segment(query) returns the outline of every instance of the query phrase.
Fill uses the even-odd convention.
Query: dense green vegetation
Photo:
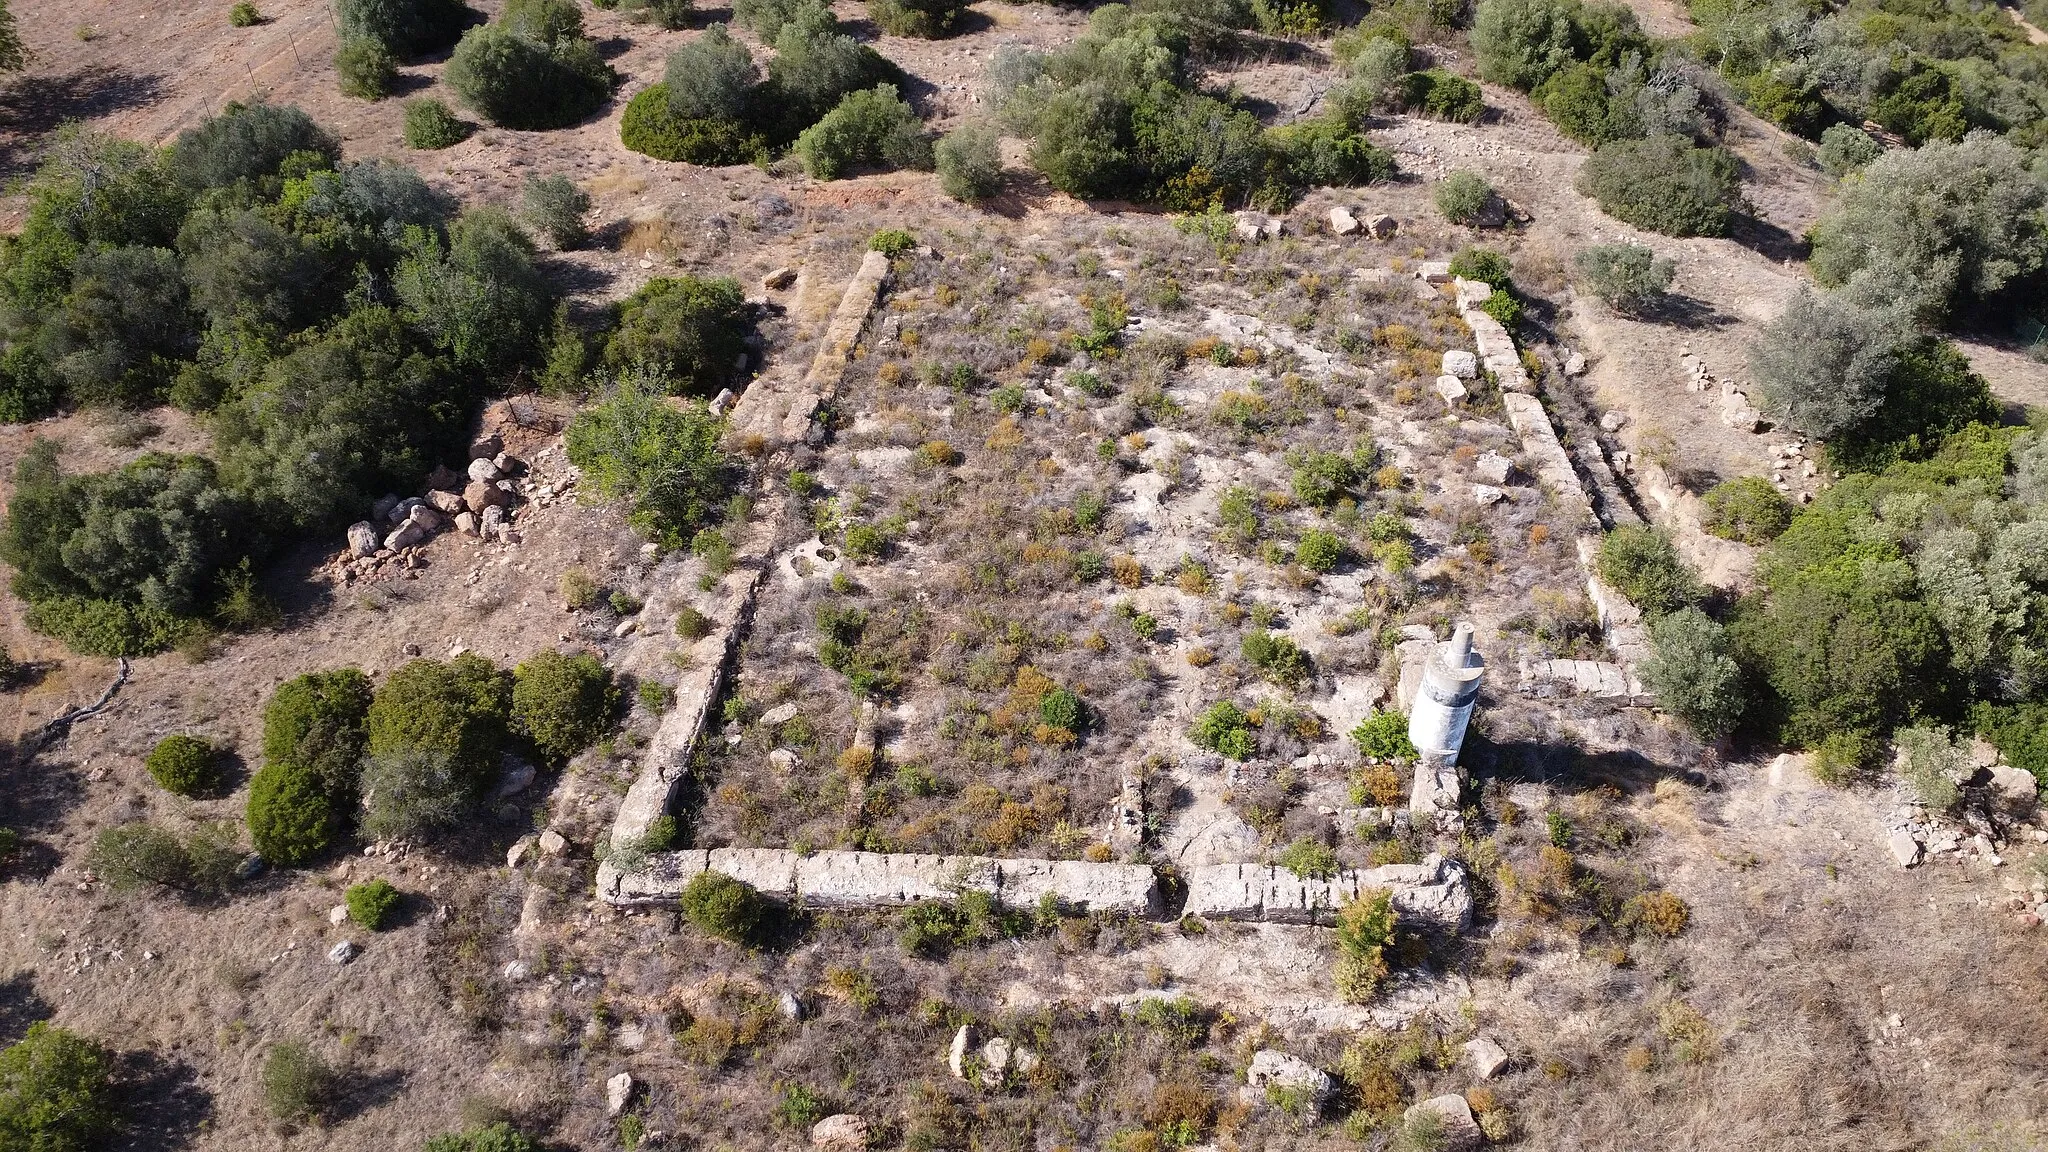
[[[607,728],[620,698],[610,672],[595,656],[585,653],[570,655],[551,649],[540,652],[515,669],[510,714],[514,726],[546,757],[563,761],[595,743]]]
[[[444,79],[468,105],[494,123],[508,128],[545,129],[564,127],[588,117],[608,99],[618,79],[583,32],[581,13],[573,0],[511,0],[497,21],[465,32],[448,63]]]
[[[150,454],[111,474],[66,476],[54,445],[23,454],[1,546],[35,625],[85,652],[134,655],[162,649],[206,619],[227,627],[252,617],[243,562],[292,533],[335,525],[389,490],[410,490],[435,459],[452,448],[489,378],[533,357],[552,308],[552,294],[533,267],[534,247],[504,214],[486,209],[459,216],[410,169],[386,162],[343,163],[335,140],[294,107],[233,104],[160,151],[67,128],[27,187],[28,215],[21,234],[0,248],[0,417],[28,421],[67,405],[145,406],[166,401],[213,417],[213,457]]]
[[[189,797],[202,795],[215,789],[220,783],[219,759],[221,753],[209,740],[181,733],[165,737],[152,750],[145,763],[146,769],[160,786],[177,795]]]
[[[40,1020],[30,1025],[22,1039],[0,1051],[0,1147],[45,1152],[87,1152],[104,1147],[114,1137],[119,1120],[116,1109],[117,1095],[111,1083],[114,1059],[101,1045]]]
[[[722,518],[725,496],[732,488],[737,469],[719,446],[720,424],[701,404],[669,405],[661,397],[671,390],[665,377],[630,371],[621,376],[612,392],[600,403],[579,412],[566,431],[565,444],[570,461],[583,470],[589,489],[604,498],[630,501],[629,523],[663,548],[678,549],[687,546],[698,532]]]

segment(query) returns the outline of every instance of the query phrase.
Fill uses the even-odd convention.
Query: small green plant
[[[1256,751],[1256,736],[1251,718],[1230,701],[1218,701],[1201,714],[1190,733],[1190,739],[1198,746],[1233,760],[1250,760]]]
[[[1289,638],[1259,629],[1255,629],[1246,634],[1241,643],[1241,651],[1246,660],[1274,683],[1289,687],[1299,687],[1313,677],[1313,664],[1308,654]]]
[[[530,176],[523,187],[523,209],[526,220],[558,249],[567,250],[579,247],[589,237],[585,219],[592,205],[592,198],[565,175],[555,174],[546,177]]]
[[[1621,243],[1593,246],[1581,251],[1573,261],[1588,290],[1619,313],[1638,314],[1651,308],[1664,298],[1675,276],[1675,262],[1657,257],[1651,249],[1640,245]]]
[[[1376,710],[1353,728],[1349,735],[1364,756],[1384,762],[1413,762],[1417,757],[1417,751],[1408,737],[1406,718],[1397,712]]]
[[[743,943],[749,939],[762,919],[764,909],[761,894],[749,884],[716,872],[706,871],[693,878],[683,891],[680,901],[684,915],[701,931],[737,943]]]
[[[916,237],[907,231],[899,229],[886,229],[876,232],[871,236],[868,244],[869,250],[881,253],[893,259],[915,248],[917,244]]]
[[[379,878],[349,887],[345,892],[344,901],[350,921],[369,931],[380,931],[386,926],[404,898],[400,892],[386,880]]]
[[[335,53],[334,62],[343,95],[376,102],[390,94],[397,77],[397,60],[382,43],[370,38],[345,38]]]
[[[0,1051],[0,1147],[37,1152],[81,1152],[114,1146],[121,1121],[121,1097],[112,1084],[113,1056],[98,1044],[41,1020],[29,1025],[21,1039]]]
[[[590,574],[579,568],[571,568],[563,573],[558,582],[558,590],[567,608],[573,611],[581,611],[594,606],[599,602],[602,590]]]
[[[1716,536],[1755,545],[1768,543],[1784,532],[1792,520],[1792,506],[1768,479],[1758,476],[1746,476],[1724,480],[1707,491],[1702,499],[1707,512],[1702,518],[1702,528]]]
[[[316,1121],[324,1114],[336,1079],[333,1069],[300,1041],[286,1040],[275,1044],[266,1056],[261,1071],[261,1085],[266,1108],[275,1119],[289,1123]]]
[[[1451,173],[1438,183],[1433,193],[1434,204],[1446,219],[1456,224],[1466,224],[1481,216],[1494,196],[1494,191],[1484,178],[1472,172],[1460,170]]]
[[[1321,530],[1310,530],[1303,535],[1296,549],[1296,560],[1303,568],[1316,573],[1325,574],[1335,570],[1343,555],[1345,548],[1343,539],[1334,533]]]
[[[1185,996],[1149,997],[1140,1001],[1135,1014],[1138,1025],[1161,1032],[1179,1046],[1191,1049],[1206,1041],[1210,1031],[1212,1017],[1194,1000]]]
[[[1389,969],[1383,950],[1393,941],[1396,916],[1391,904],[1391,892],[1383,888],[1363,891],[1339,910],[1334,933],[1339,955],[1333,976],[1338,992],[1349,1003],[1365,1003],[1372,999]]]
[[[209,740],[184,734],[175,734],[166,737],[157,744],[146,760],[146,767],[151,776],[161,787],[179,796],[192,797],[211,793],[220,784],[219,751]]]
[[[232,27],[243,28],[255,26],[264,23],[264,18],[254,4],[243,0],[230,7],[229,20]]]
[[[665,714],[674,704],[676,692],[669,686],[656,680],[642,680],[636,687],[636,696],[641,706],[650,713],[657,715]]]
[[[405,101],[403,136],[406,147],[417,150],[441,150],[461,142],[471,134],[471,126],[456,117],[443,101],[430,97],[416,97]]]
[[[1570,848],[1574,839],[1574,832],[1570,821],[1559,812],[1550,811],[1545,813],[1546,838],[1552,846],[1559,848]]]
[[[1340,862],[1335,852],[1319,839],[1305,836],[1292,841],[1275,859],[1276,863],[1298,877],[1307,880],[1324,880],[1336,876],[1340,868]]]
[[[675,632],[681,638],[688,640],[696,640],[708,635],[713,627],[713,621],[707,616],[693,606],[685,605],[678,609],[675,625]]]

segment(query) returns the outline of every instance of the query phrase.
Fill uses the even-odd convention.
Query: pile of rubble
[[[348,548],[338,567],[344,582],[373,575],[388,564],[407,571],[417,566],[416,552],[435,535],[449,529],[486,541],[509,545],[519,544],[522,538],[513,523],[518,505],[532,499],[544,506],[573,487],[573,474],[543,486],[530,481],[527,463],[506,453],[499,435],[489,434],[470,444],[468,466],[462,474],[439,465],[427,477],[425,494],[411,497],[387,495],[376,502],[369,519],[352,524],[347,531]]]
[[[2015,840],[2048,844],[2048,829],[2029,821],[2038,819],[2038,783],[2029,772],[2003,762],[1995,748],[1981,740],[1973,742],[1971,764],[1965,777],[1957,781],[1963,799],[1952,813],[1936,812],[1918,803],[1903,803],[1883,813],[1879,819],[1887,847],[1902,868],[1944,858],[1960,862],[1973,861],[1997,868],[2005,862],[2002,855]]]

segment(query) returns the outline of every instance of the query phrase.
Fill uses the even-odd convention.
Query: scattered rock
[[[1359,232],[1362,226],[1349,208],[1341,206],[1330,208],[1328,216],[1330,229],[1334,235],[1346,236]]]
[[[338,965],[345,965],[351,962],[361,951],[358,945],[349,940],[344,939],[336,943],[327,953],[327,959],[332,963]]]
[[[357,558],[367,558],[375,554],[380,545],[379,539],[376,529],[372,523],[365,521],[352,524],[347,531],[347,537],[351,554]]]
[[[401,502],[399,496],[388,494],[376,501],[373,505],[371,521],[387,521]]]
[[[794,769],[800,761],[797,753],[792,750],[784,748],[778,748],[770,751],[767,758],[771,767],[781,772],[788,772]]]
[[[784,1018],[793,1022],[800,1022],[805,1016],[803,1005],[797,996],[786,990],[779,993],[777,998],[778,1012]]]
[[[1255,243],[1280,237],[1284,232],[1284,223],[1268,214],[1241,209],[1233,214],[1235,237],[1248,243]]]
[[[975,1033],[972,1025],[962,1025],[957,1031],[948,1051],[947,1064],[953,1078],[963,1080],[967,1079],[966,1064],[967,1054],[971,1050]]]
[[[347,922],[349,918],[349,913],[346,905],[337,905],[330,909],[328,916],[331,925],[339,926]]]
[[[1486,507],[1499,502],[1505,498],[1505,491],[1501,488],[1488,485],[1473,485],[1472,492],[1474,501],[1477,506]]]
[[[722,389],[707,405],[708,412],[715,417],[722,417],[730,410],[736,401],[737,397],[731,389]]]
[[[425,541],[432,533],[421,521],[407,520],[385,538],[383,546],[395,552],[415,546]]]
[[[267,869],[267,862],[260,854],[252,853],[242,859],[235,869],[234,876],[239,881],[246,881],[252,879],[261,874]]]
[[[994,1037],[984,1044],[981,1050],[984,1067],[980,1078],[984,1085],[992,1087],[1001,1085],[1011,1066],[1013,1046],[1007,1038]]]
[[[536,777],[537,770],[533,764],[521,758],[506,755],[503,762],[501,780],[495,796],[501,798],[515,795],[530,787]]]
[[[623,1025],[616,1034],[616,1044],[622,1051],[639,1052],[645,1045],[647,1037],[644,1025],[636,1022]]]
[[[1448,406],[1454,406],[1468,396],[1468,390],[1457,376],[1447,374],[1436,377],[1435,390]]]
[[[1583,354],[1573,350],[1566,356],[1563,366],[1563,372],[1568,377],[1576,377],[1584,374],[1587,368],[1587,362]]]
[[[1513,468],[1512,461],[1494,450],[1488,450],[1477,459],[1474,468],[1474,475],[1485,483],[1497,486],[1506,485]]]
[[[480,515],[488,508],[501,506],[510,502],[508,494],[496,487],[494,483],[481,480],[472,480],[464,489],[462,499],[465,506],[470,512]]]
[[[464,482],[464,476],[442,464],[436,464],[426,479],[426,487],[430,490],[459,491]]]
[[[1441,1125],[1442,1142],[1437,1146],[1448,1152],[1468,1152],[1481,1146],[1484,1137],[1464,1097],[1456,1094],[1447,1094],[1423,1101],[1409,1108],[1404,1114],[1404,1124],[1411,1123],[1425,1113],[1435,1113]]]
[[[543,853],[553,856],[563,855],[568,850],[568,843],[564,837],[556,831],[550,829],[542,832],[538,839],[538,846]]]
[[[786,702],[764,712],[760,718],[760,724],[764,726],[773,727],[779,726],[795,718],[798,712],[797,705],[793,702]]]
[[[1463,380],[1475,379],[1478,374],[1478,365],[1476,356],[1470,351],[1453,349],[1442,353],[1442,373]]]
[[[797,271],[793,268],[785,266],[771,270],[762,280],[762,288],[773,291],[780,291],[788,288],[793,285],[797,277]]]
[[[480,437],[471,443],[468,450],[468,456],[471,461],[491,459],[504,450],[504,445],[501,437],[494,433]]]
[[[636,1086],[634,1078],[628,1072],[621,1072],[606,1081],[607,1115],[618,1116],[630,1102]]]
[[[490,457],[482,457],[471,460],[467,472],[468,480],[494,483],[503,477],[500,470]]]
[[[1891,833],[1886,843],[1900,866],[1910,868],[1921,861],[1921,843],[1915,839],[1910,832],[1902,829]]]
[[[508,868],[517,868],[528,854],[535,848],[538,842],[538,836],[529,834],[521,837],[508,851],[506,861]]]
[[[1314,1066],[1294,1056],[1271,1049],[1262,1049],[1255,1053],[1246,1074],[1247,1089],[1257,1102],[1266,1102],[1273,1090],[1304,1093],[1319,1110],[1334,1092],[1334,1082],[1330,1076]]]
[[[1474,1075],[1481,1081],[1491,1080],[1505,1068],[1509,1060],[1508,1054],[1498,1043],[1484,1037],[1465,1042],[1463,1046],[1463,1053],[1467,1061],[1472,1067]]]
[[[810,1141],[813,1148],[828,1152],[859,1152],[866,1148],[869,1137],[869,1127],[864,1118],[856,1114],[837,1114],[818,1121],[810,1130]]]
[[[2034,776],[2025,770],[2007,764],[1997,764],[1989,768],[1990,785],[1993,793],[2006,805],[2020,811],[2031,809],[2038,802],[2039,786]]]
[[[425,502],[411,509],[408,518],[407,524],[416,524],[430,532],[437,531],[447,526],[447,518],[438,510]]]
[[[450,515],[461,513],[466,507],[461,493],[436,488],[428,491],[426,495],[426,504],[437,511]]]
[[[1627,422],[1627,415],[1618,411],[1609,411],[1600,417],[1599,426],[1603,432],[1612,433],[1619,431]]]
[[[1364,221],[1367,232],[1374,238],[1380,240],[1390,239],[1396,234],[1398,226],[1395,218],[1386,214],[1374,214]]]
[[[476,515],[466,510],[457,514],[454,518],[454,527],[462,534],[472,536],[476,535],[478,530],[478,523]]]
[[[531,973],[530,965],[525,960],[515,959],[506,964],[502,973],[505,980],[509,982],[517,982],[525,980]]]

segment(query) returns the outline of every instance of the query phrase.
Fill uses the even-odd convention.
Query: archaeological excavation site
[[[0,1148],[0,1152],[1479,1152],[2034,1152],[2048,1147],[2048,0],[730,0],[228,0],[0,4]]]

